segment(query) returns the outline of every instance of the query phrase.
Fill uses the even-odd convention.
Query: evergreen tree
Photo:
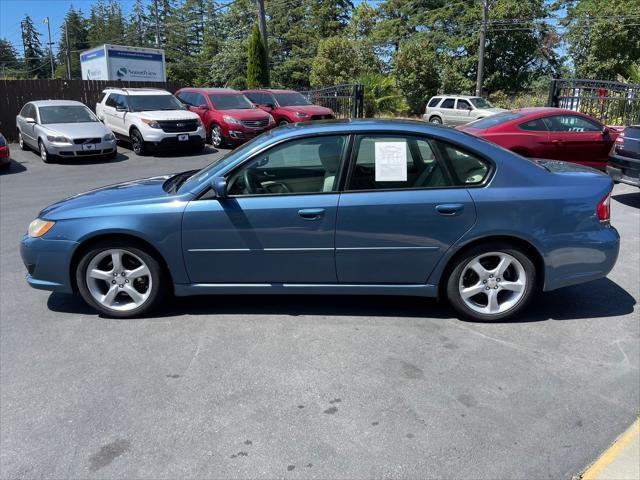
[[[395,59],[395,69],[394,74],[399,89],[406,99],[412,114],[420,114],[424,109],[426,99],[437,93],[440,83],[436,50],[435,46],[424,40],[418,39],[402,43]]]
[[[268,87],[270,83],[269,80],[269,69],[267,60],[267,56],[262,37],[257,22],[254,26],[251,38],[248,47],[247,72],[247,87],[251,88]]]
[[[18,59],[18,53],[13,44],[6,39],[0,37],[0,78],[13,77],[21,65]]]
[[[88,21],[88,39],[91,46],[94,46],[106,43],[117,44],[126,44],[125,31],[125,22],[120,3],[116,0],[98,0],[92,5]]]
[[[153,46],[155,37],[154,30],[155,27],[147,13],[144,4],[142,0],[136,0],[131,10],[126,27],[126,34],[127,42],[131,45],[143,47],[149,47]]]
[[[88,37],[88,32],[86,26],[86,21],[80,10],[75,10],[72,5],[65,16],[65,22],[61,27],[60,40],[58,46],[56,77],[63,78],[67,78],[67,58],[66,54],[67,42],[67,33],[69,37],[69,42],[71,73],[71,78],[81,78],[81,73],[79,52],[89,48]]]
[[[26,15],[22,21],[22,39],[24,47],[24,58],[25,76],[28,78],[45,78],[50,75],[50,65],[48,62],[48,58],[44,53],[40,39],[41,34],[37,30],[30,16]]]
[[[309,21],[309,25],[316,36],[321,39],[341,34],[348,22],[350,17],[350,13],[353,8],[353,4],[351,0],[310,0],[310,6],[309,10],[310,16]]]

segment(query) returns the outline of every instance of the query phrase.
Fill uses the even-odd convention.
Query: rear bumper
[[[551,250],[546,256],[545,261],[546,265],[544,290],[549,291],[564,287],[583,283],[605,277],[614,267],[619,254],[620,238],[617,230],[610,226],[588,234],[586,238],[584,232],[575,237],[566,239],[561,243],[577,245],[572,247],[562,247]]]
[[[70,274],[70,264],[73,253],[78,244],[74,241],[60,240],[53,240],[41,238],[34,238],[24,235],[21,240],[20,253],[27,272],[26,282],[33,288],[63,293],[73,293],[73,289]]]
[[[640,160],[630,159],[625,157],[621,157],[616,155],[609,158],[606,169],[607,172],[615,182],[618,182],[640,187]]]

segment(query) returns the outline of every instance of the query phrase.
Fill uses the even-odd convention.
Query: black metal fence
[[[609,125],[623,125],[640,124],[640,85],[627,84],[613,81],[574,79],[553,79],[550,84],[548,106],[563,108],[572,110],[587,114],[598,119],[603,123]]]
[[[363,85],[357,84],[345,84],[318,89],[301,91],[301,93],[309,99],[312,103],[326,107],[331,109],[337,118],[362,118],[364,115],[364,89]]]

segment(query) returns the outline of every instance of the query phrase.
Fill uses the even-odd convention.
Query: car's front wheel
[[[213,124],[210,129],[210,142],[212,146],[216,148],[224,146],[224,138],[222,130],[220,126]]]
[[[147,148],[141,133],[137,129],[133,129],[130,135],[131,143],[132,148],[135,154],[142,156],[147,153]]]
[[[447,280],[446,290],[448,299],[455,310],[464,317],[479,321],[495,321],[514,316],[523,310],[535,292],[536,284],[536,270],[534,264],[524,252],[508,244],[500,243],[490,243],[472,248],[456,260]]]
[[[28,150],[28,148],[25,142],[22,134],[21,131],[18,131],[18,141],[20,149],[24,151],[27,150]]]
[[[165,276],[160,264],[152,255],[128,242],[111,241],[98,244],[84,253],[76,270],[76,280],[79,291],[85,301],[99,312],[109,317],[128,318],[145,314],[156,308],[163,298],[166,287]]]
[[[289,124],[290,122],[286,120],[281,120],[278,124],[278,126],[284,126]]]
[[[49,163],[53,160],[53,156],[49,154],[48,150],[46,148],[43,141],[41,140],[40,139],[38,143],[40,156],[44,163]]]

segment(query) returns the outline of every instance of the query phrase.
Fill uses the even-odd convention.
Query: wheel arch
[[[430,121],[431,123],[433,118],[437,118],[442,122],[443,122],[442,117],[443,116],[438,113],[434,113],[436,114],[431,114],[428,119],[429,123]]]
[[[97,244],[107,240],[129,241],[135,246],[143,249],[157,260],[160,264],[164,272],[167,276],[168,282],[167,288],[173,289],[173,278],[166,259],[154,245],[148,241],[134,234],[117,232],[115,233],[100,233],[84,239],[75,249],[72,255],[69,267],[69,274],[72,290],[77,293],[78,289],[76,281],[76,270],[84,253]]]
[[[446,261],[440,272],[433,272],[437,275],[438,291],[440,298],[445,298],[446,280],[454,268],[456,261],[468,251],[473,248],[483,244],[499,242],[510,244],[526,253],[531,259],[536,270],[536,287],[543,288],[545,281],[545,264],[543,255],[540,252],[532,243],[525,239],[512,235],[505,234],[503,235],[494,235],[473,239],[456,250]]]

